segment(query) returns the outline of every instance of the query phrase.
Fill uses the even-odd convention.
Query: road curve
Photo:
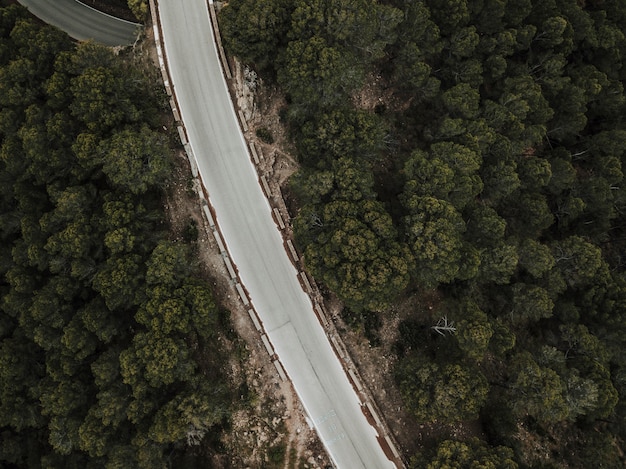
[[[159,1],[159,14],[166,57],[179,108],[203,183],[208,192],[223,236],[252,302],[279,357],[334,464],[341,469],[377,469],[397,467],[385,455],[377,439],[377,433],[364,416],[360,402],[314,313],[312,305],[297,279],[297,272],[287,256],[279,230],[272,219],[270,206],[261,189],[241,132],[222,72],[213,36],[206,0]]]
[[[92,39],[96,42],[108,46],[122,46],[129,45],[135,42],[138,32],[142,25],[117,18],[94,9],[76,0],[18,0],[19,3],[28,8],[31,13],[43,21],[59,28],[75,39],[80,40],[87,40]]]

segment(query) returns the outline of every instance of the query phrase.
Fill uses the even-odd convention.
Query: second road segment
[[[85,40],[92,39],[99,43],[109,46],[122,46],[129,45],[135,42],[142,25],[111,16],[94,9],[76,0],[18,0],[20,4],[28,8],[31,13],[44,21],[65,31],[72,37],[79,40]]]
[[[158,3],[160,23],[169,71],[181,114],[203,183],[209,194],[221,231],[244,284],[276,352],[334,464],[341,469],[377,469],[396,467],[385,454],[378,440],[377,431],[366,419],[360,402],[315,314],[310,300],[299,283],[296,270],[287,256],[280,233],[273,221],[270,206],[261,189],[236,117],[219,61],[206,0],[166,0]]]

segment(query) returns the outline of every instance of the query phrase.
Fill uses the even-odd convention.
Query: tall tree
[[[492,447],[475,438],[468,441],[463,441],[447,440],[441,441],[432,455],[418,457],[411,463],[411,468],[442,469],[480,468],[501,469],[517,469],[518,465],[515,461],[513,449],[502,446]]]
[[[489,386],[484,376],[479,371],[471,369],[467,366],[458,364],[447,364],[441,365],[431,362],[427,362],[415,357],[407,357],[400,362],[396,371],[396,378],[405,402],[409,410],[422,422],[432,422],[451,423],[469,419],[476,418],[480,409],[486,400]]]
[[[287,42],[287,33],[289,29],[291,14],[293,7],[292,3],[284,0],[266,0],[260,1],[236,0],[230,2],[220,12],[220,21],[221,29],[227,49],[246,63],[253,65],[261,71],[272,70],[276,65],[270,58],[276,57]]]
[[[417,266],[417,278],[419,283],[426,288],[436,287],[438,283],[450,282],[458,275],[463,247],[462,234],[465,230],[465,224],[460,215],[450,203],[431,197],[423,197],[413,196],[403,203],[411,214],[405,217],[404,221],[407,240],[415,259]]]
[[[455,336],[458,342],[460,348],[469,358],[478,362],[482,360],[490,344],[490,340],[494,333],[494,331],[486,314],[473,302],[468,301],[461,304],[461,310],[457,313],[461,320],[457,323]]]
[[[339,46],[332,46],[322,36],[314,36],[308,39],[291,41],[285,51],[283,60],[285,64],[279,71],[278,78],[279,82],[294,101],[303,105],[309,105],[312,96],[316,97],[315,105],[329,106],[341,103],[349,93],[361,86],[364,78],[364,69],[359,64],[353,54]]]
[[[554,370],[538,364],[529,353],[525,352],[514,356],[511,383],[511,397],[513,404],[513,408],[520,417],[529,415],[544,423],[552,423],[564,420],[568,415],[567,404],[563,396],[564,388],[559,376]]]
[[[556,265],[556,269],[560,272],[569,287],[578,287],[587,285],[592,282],[605,281],[607,277],[607,265],[603,259],[599,248],[578,236],[572,236],[563,240],[552,243],[552,249]]]
[[[334,183],[325,197],[331,200],[323,206],[313,204],[303,208],[295,222],[296,236],[304,246],[305,261],[315,276],[321,279],[346,302],[349,307],[356,310],[379,310],[387,306],[394,297],[408,285],[412,257],[407,248],[399,243],[391,218],[381,203],[376,200],[372,189],[373,181],[363,176],[353,161],[347,158],[341,158],[334,163]]]
[[[137,131],[125,130],[114,134],[110,140],[102,142],[98,153],[103,154],[103,170],[113,186],[130,192],[134,194],[141,194],[158,185],[163,185],[169,173],[170,165],[164,143],[164,137],[144,125]]]

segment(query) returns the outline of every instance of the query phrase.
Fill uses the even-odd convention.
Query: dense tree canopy
[[[518,465],[514,460],[514,456],[513,451],[508,448],[500,446],[490,448],[476,438],[467,442],[451,440],[445,440],[440,443],[436,450],[430,457],[424,456],[413,459],[411,467],[416,469],[420,468],[433,469],[461,469],[466,468],[477,469],[481,468],[500,469],[517,469]]]
[[[522,444],[528,430],[570,467],[585,467],[592,435],[605,434],[598,460],[624,462],[614,442],[625,439],[625,407],[624,348],[625,193],[623,185],[626,148],[623,56],[626,50],[626,14],[620,0],[578,2],[571,0],[286,1],[258,2],[231,0],[222,12],[226,46],[282,86],[289,103],[284,115],[302,166],[289,185],[297,198],[296,236],[311,272],[350,307],[380,310],[397,299],[420,303],[433,295],[444,300],[426,312],[415,312],[401,328],[401,350],[397,378],[409,409],[420,421],[446,417],[434,403],[439,395],[462,395],[466,366],[482,366],[491,386],[484,407],[502,415],[493,419],[485,409],[480,420],[492,441],[514,447],[516,459],[525,467],[545,467],[547,463]],[[473,444],[446,442],[430,467],[513,467],[508,455],[499,463],[478,456],[470,463]],[[443,316],[455,320],[454,333],[434,334],[431,328]],[[603,344],[593,352],[575,353],[573,334],[585,342]],[[586,358],[602,348],[613,351],[600,361]],[[277,19],[275,31],[266,28],[267,18]],[[455,459],[455,450],[469,456]],[[453,396],[445,404],[455,409]],[[581,435],[575,443],[567,435]],[[276,31],[270,40],[258,40]]]
[[[63,33],[30,20],[25,8],[14,6],[0,8],[0,245],[0,467],[109,467],[167,467],[173,450],[197,443],[229,414],[228,388],[216,365],[210,379],[205,375],[208,364],[199,365],[193,350],[212,343],[217,330],[217,307],[207,286],[195,278],[189,247],[168,240],[162,213],[161,192],[170,174],[170,151],[158,120],[161,104],[152,86],[126,53],[117,58],[110,50],[91,43],[73,44]]]
[[[324,186],[316,185],[318,199],[330,201],[324,204],[320,202],[305,206],[294,223],[300,238],[306,240],[305,256],[313,273],[341,296],[349,307],[355,310],[379,310],[387,306],[392,299],[407,286],[412,265],[412,256],[408,249],[396,241],[396,232],[391,219],[380,202],[375,200],[372,188],[372,181],[364,177],[350,159],[342,158],[333,163],[334,170]]]
[[[465,366],[454,364],[439,365],[434,363],[423,363],[418,359],[406,358],[398,371],[399,386],[408,408],[420,421],[452,423],[476,417],[479,410],[486,400],[488,389],[488,383],[482,374]]]

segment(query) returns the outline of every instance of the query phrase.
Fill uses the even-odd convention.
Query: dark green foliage
[[[379,334],[379,330],[382,324],[381,318],[379,313],[370,311],[365,311],[355,312],[345,308],[342,312],[342,317],[346,323],[355,329],[362,330],[365,337],[369,340],[370,346],[381,346],[381,339]]]
[[[273,446],[268,449],[268,457],[270,464],[278,466],[283,464],[286,456],[286,445],[283,443]]]
[[[475,438],[465,442],[452,440],[443,440],[434,451],[430,451],[426,454],[414,458],[411,463],[411,468],[419,469],[424,468],[428,469],[469,468],[518,469],[518,465],[514,460],[514,454],[511,449],[502,446],[490,447],[479,440]]]
[[[463,246],[462,235],[465,230],[465,225],[460,215],[450,203],[431,197],[420,197],[414,196],[405,203],[410,213],[405,220],[408,245],[412,251],[419,269],[418,278],[421,284],[428,287],[433,287],[442,282],[450,282],[456,278],[460,267]]]
[[[466,365],[454,364],[440,364],[425,362],[419,358],[409,357],[403,359],[397,370],[397,379],[399,387],[409,411],[414,414],[417,419],[423,422],[432,422],[451,423],[476,418],[480,409],[485,402],[489,386],[485,378],[478,370],[472,369]]]
[[[408,295],[419,300],[436,290],[456,328],[455,337],[448,335],[424,344],[423,330],[433,326],[420,311],[403,321],[397,351],[412,350],[410,359],[402,358],[396,374],[408,407],[422,420],[447,419],[451,415],[430,404],[436,394],[462,392],[465,386],[431,392],[435,382],[445,389],[447,375],[462,376],[446,367],[483,367],[490,384],[487,405],[482,417],[491,441],[515,447],[517,459],[527,467],[551,467],[518,442],[536,438],[543,452],[576,468],[590,465],[584,452],[597,440],[599,461],[615,462],[616,453],[606,449],[625,435],[624,336],[624,278],[626,252],[624,166],[626,162],[625,95],[626,12],[620,0],[497,0],[291,1],[255,2],[232,0],[222,17],[230,50],[258,66],[288,94],[289,106],[284,113],[302,168],[290,181],[300,207],[294,230],[306,263],[316,278],[337,294],[360,324],[370,310],[382,310]],[[415,467],[514,466],[471,455],[480,449],[472,443],[445,443],[441,453]],[[263,23],[268,18],[277,20],[273,30]],[[11,127],[9,115],[0,122]],[[455,399],[444,403],[455,409]],[[500,411],[502,419],[487,414]]]
[[[279,70],[278,80],[294,102],[308,105],[311,96],[315,96],[317,104],[323,106],[334,106],[340,104],[348,94],[361,86],[364,78],[364,71],[353,54],[341,46],[332,46],[324,37],[314,36],[310,38],[290,42],[286,49],[284,58],[285,66]]]
[[[272,68],[274,60],[279,51],[279,47],[284,47],[287,31],[289,30],[290,16],[293,9],[293,2],[286,0],[265,0],[261,1],[249,0],[238,0],[230,2],[220,13],[222,32],[228,50],[247,62],[253,64],[262,71]]]
[[[128,6],[132,12],[139,21],[143,21],[147,19],[149,9],[147,0],[128,0],[127,3]]]
[[[457,339],[459,347],[470,359],[477,361],[481,361],[490,346],[491,339],[494,334],[494,330],[486,314],[479,309],[473,302],[469,301],[462,305],[457,315],[462,318],[458,323],[455,336]]]
[[[362,177],[357,167],[348,158],[342,158],[334,164],[334,176],[329,174],[328,185],[314,187],[321,191],[316,198],[330,201],[324,205],[313,202],[303,208],[294,223],[298,236],[303,241],[306,263],[313,273],[341,296],[348,307],[356,311],[364,309],[378,311],[384,309],[408,284],[410,270],[413,260],[408,248],[395,240],[396,234],[390,217],[380,202],[375,199],[372,188],[372,181]]]
[[[185,241],[190,242],[197,241],[199,233],[196,221],[194,219],[190,219],[183,232],[183,237]]]
[[[343,107],[330,111],[326,110],[315,116],[315,118],[304,123],[299,132],[298,146],[302,163],[306,165],[321,168],[346,155],[352,155],[360,161],[371,161],[375,159],[378,151],[383,147],[385,134],[382,122],[375,114],[363,111],[357,111]]]
[[[26,19],[25,9],[13,6],[0,9],[0,226],[0,266],[0,467],[164,467],[173,449],[198,442],[228,415],[228,392],[217,368],[208,381],[191,350],[212,344],[217,328],[217,308],[207,287],[195,279],[188,247],[166,241],[160,211],[161,189],[167,181],[170,159],[166,141],[156,125],[156,104],[148,83],[129,58],[116,57],[110,50],[91,43],[73,44],[64,34]]]
[[[256,135],[265,143],[270,144],[274,143],[274,139],[272,134],[267,128],[263,127],[256,129]]]
[[[543,423],[552,423],[564,420],[568,417],[568,407],[564,396],[565,388],[557,372],[549,367],[538,364],[528,352],[515,356],[512,362],[513,366],[511,388],[512,408],[519,417],[529,415]],[[558,355],[558,351],[550,350],[556,354],[555,360],[561,360],[565,358]]]

